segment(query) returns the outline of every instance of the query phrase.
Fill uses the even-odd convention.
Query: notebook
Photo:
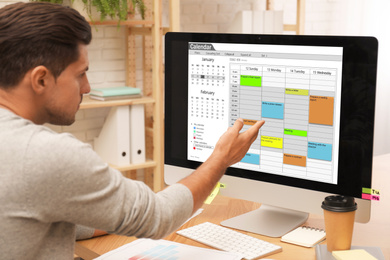
[[[325,231],[321,229],[305,226],[301,226],[283,236],[282,235],[281,241],[298,245],[306,247],[312,247],[325,239],[326,235]]]
[[[337,259],[338,260],[377,260],[377,258],[376,258],[363,249],[353,249],[355,250],[351,250],[333,251],[332,253],[333,257]]]
[[[332,252],[327,251],[327,245],[325,244],[319,244],[315,246],[316,258],[318,260],[336,260],[336,258],[332,256]],[[351,251],[354,250],[359,249],[363,249],[378,260],[385,260],[385,258],[382,251],[380,247],[364,246],[351,246]]]

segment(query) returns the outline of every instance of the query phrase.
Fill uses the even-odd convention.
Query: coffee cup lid
[[[327,196],[323,202],[321,207],[326,210],[334,212],[347,212],[354,211],[357,209],[357,205],[353,197],[343,196],[339,195],[335,195],[333,196]]]

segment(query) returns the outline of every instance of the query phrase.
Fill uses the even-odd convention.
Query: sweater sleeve
[[[141,237],[162,238],[175,230],[190,217],[193,209],[193,200],[191,191],[185,186],[181,184],[175,184],[157,193],[153,192],[149,187],[142,182],[126,178],[118,171],[108,166],[92,149],[90,145],[80,142],[72,136],[67,134],[61,134],[39,133],[39,135],[32,139],[30,146],[26,153],[24,169],[30,171],[29,186],[34,188],[26,192],[26,199],[28,203],[29,211],[33,218],[45,222],[58,222],[62,221],[104,230],[110,233]]]
[[[93,228],[88,227],[80,225],[76,225],[76,240],[82,240],[92,238],[95,231],[95,229]]]

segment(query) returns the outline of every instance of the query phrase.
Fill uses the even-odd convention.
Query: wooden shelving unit
[[[144,169],[145,178],[145,182],[151,186],[154,191],[159,191],[164,187],[163,178],[164,154],[163,156],[164,134],[164,110],[163,101],[164,97],[163,76],[163,33],[170,31],[177,31],[179,27],[179,0],[170,0],[169,17],[170,15],[170,28],[162,28],[162,0],[144,0],[147,7],[147,11],[145,16],[145,20],[135,20],[121,21],[119,24],[127,27],[126,33],[127,45],[126,85],[136,86],[135,43],[135,36],[139,35],[143,37],[143,56],[144,60],[143,71],[143,80],[144,84],[143,91],[144,97],[135,99],[108,101],[98,101],[92,100],[88,97],[85,97],[79,109],[86,109],[127,105],[141,104],[145,104],[146,112],[145,124],[146,138],[146,151],[147,159],[145,163],[135,164],[119,167],[111,166],[123,172],[125,176],[132,178],[136,177],[136,169]],[[102,22],[94,22],[93,25],[118,25],[118,21],[104,21]]]
[[[157,166],[157,162],[156,162],[152,160],[148,159],[146,162],[138,164],[130,164],[126,166],[120,166],[110,165],[110,166],[115,168],[120,171],[130,171],[134,170],[141,169],[153,168]]]
[[[303,35],[304,33],[305,19],[305,12],[306,0],[296,0],[296,23],[294,24],[284,24],[283,27],[284,31],[293,31],[298,35]],[[266,5],[266,9],[269,10],[273,10],[274,1],[272,0],[267,0]]]
[[[110,101],[103,101],[95,100],[88,97],[90,96],[85,96],[80,106],[80,109],[88,109],[106,107],[122,106],[126,105],[147,104],[151,104],[155,102],[153,98],[149,97],[144,97],[133,99],[114,100]]]

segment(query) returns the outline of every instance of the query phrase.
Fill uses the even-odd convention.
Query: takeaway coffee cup
[[[325,228],[326,234],[327,245],[327,249],[331,252],[335,250],[350,250],[351,245],[354,223],[355,214],[357,206],[353,197],[350,197],[337,195],[335,196],[330,196],[326,197],[322,203],[322,207],[324,211]]]

